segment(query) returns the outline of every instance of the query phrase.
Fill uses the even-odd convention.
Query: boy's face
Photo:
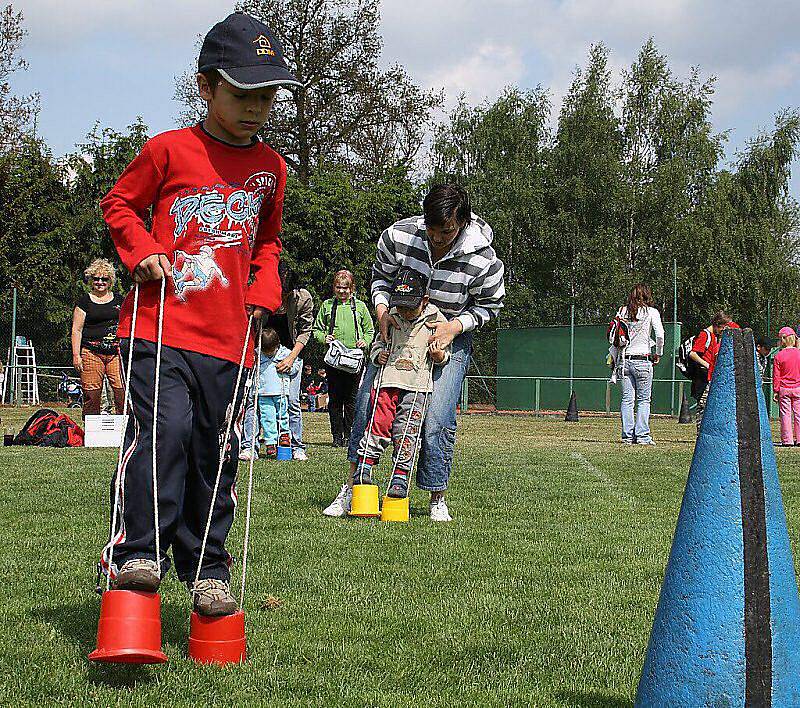
[[[424,296],[419,305],[415,308],[411,308],[398,306],[397,309],[399,315],[404,319],[408,321],[412,321],[418,318],[427,305],[429,300],[429,296]]]
[[[239,89],[222,78],[215,87],[211,87],[204,75],[198,74],[197,79],[200,96],[208,103],[208,115],[206,127],[215,136],[233,144],[249,144],[254,136],[264,125],[268,117],[278,90],[277,86],[248,90]]]
[[[264,346],[264,352],[267,356],[271,358],[275,355],[279,348],[279,344],[275,344],[268,348]]]
[[[760,356],[766,356],[770,353],[771,349],[770,348],[760,344],[758,345],[757,346],[757,350]]]

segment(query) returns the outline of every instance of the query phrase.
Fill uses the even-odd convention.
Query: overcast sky
[[[796,40],[800,19],[800,1],[785,0],[535,0],[383,0],[381,31],[385,42],[384,63],[402,63],[421,86],[444,88],[450,101],[463,91],[472,102],[493,98],[509,83],[528,89],[540,84],[550,89],[557,110],[576,66],[584,64],[590,43],[602,41],[610,48],[612,65],[616,70],[629,65],[644,41],[651,35],[678,75],[685,76],[691,66],[698,65],[704,74],[718,77],[713,119],[717,130],[731,130],[729,156],[760,129],[771,127],[776,110],[799,105],[800,46]],[[234,3],[205,0],[26,0],[13,5],[23,11],[28,34],[22,52],[31,68],[14,78],[14,89],[20,93],[39,91],[42,105],[39,130],[58,156],[74,149],[95,122],[121,130],[141,114],[153,133],[174,127],[179,106],[172,98],[175,77],[192,65],[197,38],[228,13]]]

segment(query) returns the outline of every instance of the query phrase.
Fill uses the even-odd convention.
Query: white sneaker
[[[257,459],[252,450],[248,448],[245,448],[240,451],[238,458],[240,461],[244,461],[248,462],[254,459]]]
[[[336,498],[328,507],[323,510],[324,515],[332,517],[339,517],[344,516],[351,510],[352,492],[352,488],[344,484]]]
[[[429,508],[431,521],[442,522],[448,522],[452,521],[452,517],[451,517],[446,503],[444,497],[440,497],[436,502],[430,502]]]
[[[308,461],[308,456],[304,449],[300,448],[295,448],[293,451],[293,459],[296,461]]]

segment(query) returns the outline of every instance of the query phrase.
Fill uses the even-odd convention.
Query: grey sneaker
[[[160,578],[157,563],[153,560],[141,558],[129,560],[122,565],[113,584],[114,590],[135,590],[149,592],[156,592],[160,584]]]
[[[218,579],[206,578],[198,581],[194,586],[193,599],[194,609],[198,614],[206,616],[221,616],[234,614],[238,609],[238,605],[231,593],[229,583]]]

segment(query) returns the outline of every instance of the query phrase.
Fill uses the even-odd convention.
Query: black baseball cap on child
[[[216,69],[223,78],[238,88],[248,90],[280,85],[302,85],[287,69],[282,46],[267,25],[242,12],[234,12],[225,19],[213,26],[204,39],[198,61],[198,72],[202,73]]]
[[[427,279],[422,274],[410,267],[401,267],[397,273],[390,292],[390,305],[394,307],[404,307],[412,309],[418,307],[424,297],[427,293]]]

